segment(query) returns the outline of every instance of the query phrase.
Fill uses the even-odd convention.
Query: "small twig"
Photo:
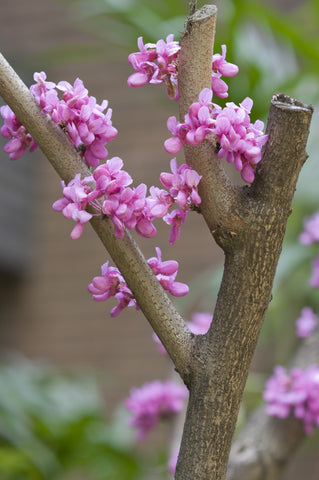
[[[197,0],[192,0],[189,5],[190,11],[189,15],[193,15],[195,13],[197,4]]]

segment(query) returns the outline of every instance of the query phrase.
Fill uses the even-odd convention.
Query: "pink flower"
[[[319,288],[319,256],[312,261],[312,271],[311,276],[309,280],[309,285],[314,288]]]
[[[178,153],[182,148],[185,143],[193,145],[197,145],[203,141],[206,136],[213,131],[214,122],[211,117],[212,111],[211,107],[212,93],[210,89],[205,88],[200,92],[198,100],[190,106],[188,114],[185,115],[183,123],[178,122],[175,117],[169,117],[167,124],[167,126],[173,135],[173,138],[169,139],[164,142],[164,147],[167,152],[173,154]]]
[[[202,177],[194,170],[186,164],[183,164],[178,168],[176,158],[173,158],[170,163],[172,173],[161,172],[160,179],[161,183],[168,189],[170,194],[178,205],[182,208],[187,210],[192,205],[198,206],[201,203],[201,199],[198,193],[198,186]]]
[[[304,219],[304,231],[300,234],[299,238],[299,242],[304,245],[310,245],[314,243],[319,241],[319,212],[317,212],[309,218]]]
[[[161,256],[161,252],[160,248],[156,247],[157,257],[153,257],[148,260],[149,265],[164,289],[173,295],[178,297],[185,296],[189,291],[189,287],[185,284],[178,282],[174,282],[177,275],[179,265],[177,261],[171,260],[163,262]]]
[[[191,322],[187,322],[187,324],[192,333],[196,334],[196,335],[208,333],[207,332],[211,324],[212,320],[213,317],[211,313],[207,312],[195,312],[192,316]]]
[[[307,307],[303,308],[299,317],[296,322],[296,324],[297,336],[301,338],[305,338],[311,335],[311,334],[317,326],[318,322],[318,318],[310,307]]]
[[[102,195],[119,193],[123,188],[131,184],[133,181],[130,175],[126,171],[122,170],[123,164],[123,160],[119,157],[114,157],[110,159],[105,163],[101,165],[96,168],[93,173],[93,177],[96,182],[96,189],[99,194]]]
[[[128,287],[124,279],[116,267],[109,267],[109,262],[102,265],[101,270],[102,276],[94,277],[91,284],[89,284],[88,289],[92,295],[94,300],[99,302],[104,301],[113,296],[117,299],[118,305],[112,309],[110,313],[111,317],[116,317],[124,308],[133,306],[137,309],[139,309],[131,291]]]
[[[226,83],[220,78],[222,76],[231,77],[237,74],[239,70],[237,65],[230,63],[226,61],[226,45],[222,45],[222,55],[218,54],[213,54],[212,73],[212,90],[218,97],[223,98],[227,98],[228,94],[228,87]]]
[[[139,308],[132,293],[118,269],[114,267],[110,267],[107,261],[101,268],[102,276],[94,277],[91,284],[89,284],[88,289],[92,294],[95,301],[104,301],[114,295],[119,304],[111,310],[111,317],[117,316],[125,307],[135,306],[136,310]],[[161,284],[163,288],[174,296],[183,296],[187,294],[189,290],[188,285],[178,282],[174,282],[178,272],[178,262],[171,260],[162,262],[161,251],[157,246],[156,249],[157,257],[153,257],[148,260],[148,263],[156,277]]]
[[[130,396],[126,399],[125,404],[126,408],[130,411],[131,415],[130,425],[137,430],[137,438],[140,440],[162,420],[166,420],[181,411],[188,394],[186,387],[169,380],[164,382],[157,380],[146,384],[139,388],[133,388],[130,393]]]
[[[171,454],[170,460],[169,458],[168,468],[169,472],[173,475],[175,474],[176,468],[179,453],[178,449]]]
[[[180,209],[176,209],[170,213],[166,215],[163,219],[167,224],[172,226],[172,227],[169,238],[169,243],[172,245],[176,243],[178,239],[180,234],[180,230],[182,225],[185,221],[187,216],[187,211]]]
[[[178,42],[174,41],[174,34],[169,34],[165,41],[161,39],[156,44],[148,43],[144,45],[142,37],[138,37],[138,46],[140,51],[130,54],[128,58],[130,63],[136,71],[129,77],[127,82],[130,87],[139,87],[148,83],[155,84],[165,83],[169,97],[176,98],[175,86],[177,85],[177,63],[178,53],[180,49]]]
[[[268,136],[263,134],[264,123],[258,120],[253,124],[251,124],[249,115],[253,102],[249,97],[245,98],[242,103],[238,106],[233,103],[227,103],[224,109],[215,104],[213,111],[211,107],[212,91],[208,89],[203,89],[199,96],[199,100],[191,105],[183,123],[178,122],[175,117],[169,117],[167,124],[168,128],[174,136],[164,142],[164,148],[169,153],[176,153],[180,151],[184,144],[199,145],[204,139],[210,141],[217,140],[220,145],[220,149],[218,154],[219,158],[225,158],[230,163],[234,163],[235,168],[241,172],[242,179],[248,183],[252,183],[254,179],[256,165],[260,161],[262,146],[266,143]]]
[[[115,233],[118,238],[123,238],[124,234],[124,227],[131,229],[135,229],[140,235],[148,238],[156,236],[156,230],[152,223],[152,219],[148,214],[146,198],[146,184],[140,184],[137,188],[133,189],[128,187],[123,189],[118,193],[107,196],[103,202],[102,211],[107,216],[113,221],[115,229]]]
[[[88,96],[88,92],[79,78],[76,79],[73,86],[64,80],[56,85],[55,83],[46,81],[46,72],[34,73],[35,84],[31,86],[30,90],[40,105],[42,112],[48,114],[54,122],[61,127],[86,163],[91,166],[97,166],[101,160],[106,158],[108,153],[105,145],[116,137],[118,132],[113,126],[111,121],[112,109],[107,109],[108,103],[105,99],[100,106],[94,97]],[[29,147],[31,152],[38,148],[34,141],[9,108],[5,105],[0,111],[5,121],[5,125],[1,129],[1,134],[10,140],[5,147],[5,151],[10,154],[10,158],[14,160],[21,157]],[[57,89],[63,91],[62,100],[58,97]]]
[[[243,180],[248,183],[252,183],[254,179],[256,165],[261,159],[261,150],[268,138],[263,132],[264,123],[256,120],[255,124],[251,124],[249,115],[253,102],[248,96],[238,107],[233,103],[226,103],[226,107],[222,109],[218,105],[214,105],[213,116],[215,123],[214,133],[216,136],[221,147],[218,154],[219,159],[225,157],[227,162],[234,163],[235,168],[240,172]]]
[[[37,149],[37,145],[31,136],[17,118],[14,113],[9,106],[5,105],[5,106],[0,107],[0,113],[4,120],[4,125],[2,126],[0,131],[3,137],[9,140],[5,146],[4,151],[9,154],[9,158],[12,160],[16,160],[22,157],[28,148],[31,153]]]
[[[89,197],[91,190],[87,184],[93,180],[93,177],[87,177],[81,180],[81,175],[77,174],[66,186],[64,181],[61,181],[63,192],[63,197],[52,204],[53,210],[63,212],[64,217],[76,221],[76,224],[71,233],[71,238],[76,239],[80,237],[83,231],[85,224],[91,219],[93,215],[87,212],[86,209],[90,202]]]
[[[165,190],[152,186],[150,189],[150,195],[147,199],[149,210],[151,215],[156,218],[162,218],[166,215],[173,204],[174,200],[170,193]]]
[[[266,382],[263,397],[267,405],[266,412],[270,415],[276,416],[280,418],[287,418],[292,412],[296,418],[303,420],[306,435],[311,434],[315,426],[319,426],[319,367],[316,365],[311,365],[303,370],[300,368],[293,368],[289,374],[283,367],[277,366],[274,370],[274,375]]]

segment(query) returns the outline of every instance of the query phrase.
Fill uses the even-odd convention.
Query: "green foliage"
[[[101,396],[93,379],[82,375],[62,375],[50,368],[41,367],[33,363],[19,361],[13,364],[0,365],[0,478],[8,480],[58,480],[69,479],[74,474],[81,475],[81,478],[91,480],[135,480],[143,478],[141,461],[132,451],[131,447],[133,442],[132,433],[126,426],[127,417],[126,412],[120,411],[115,420],[107,420],[103,411]]]

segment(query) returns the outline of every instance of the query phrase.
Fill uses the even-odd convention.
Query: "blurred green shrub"
[[[114,420],[106,419],[102,405],[102,397],[93,378],[82,375],[63,375],[52,368],[22,360],[11,363],[0,365],[0,478],[4,480],[55,480],[60,479],[121,480],[137,480],[143,479],[141,458],[132,453],[133,434],[126,425],[127,413],[121,410]]]

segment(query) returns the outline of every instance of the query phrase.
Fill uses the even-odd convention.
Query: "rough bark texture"
[[[231,449],[230,458],[227,473],[226,480],[278,480],[288,462],[305,437],[304,429],[301,421],[292,416],[284,420],[268,416],[263,405],[254,412],[243,430],[235,441]],[[310,364],[319,363],[319,328],[307,339],[302,344],[293,361],[293,366],[298,366],[303,368]]]

